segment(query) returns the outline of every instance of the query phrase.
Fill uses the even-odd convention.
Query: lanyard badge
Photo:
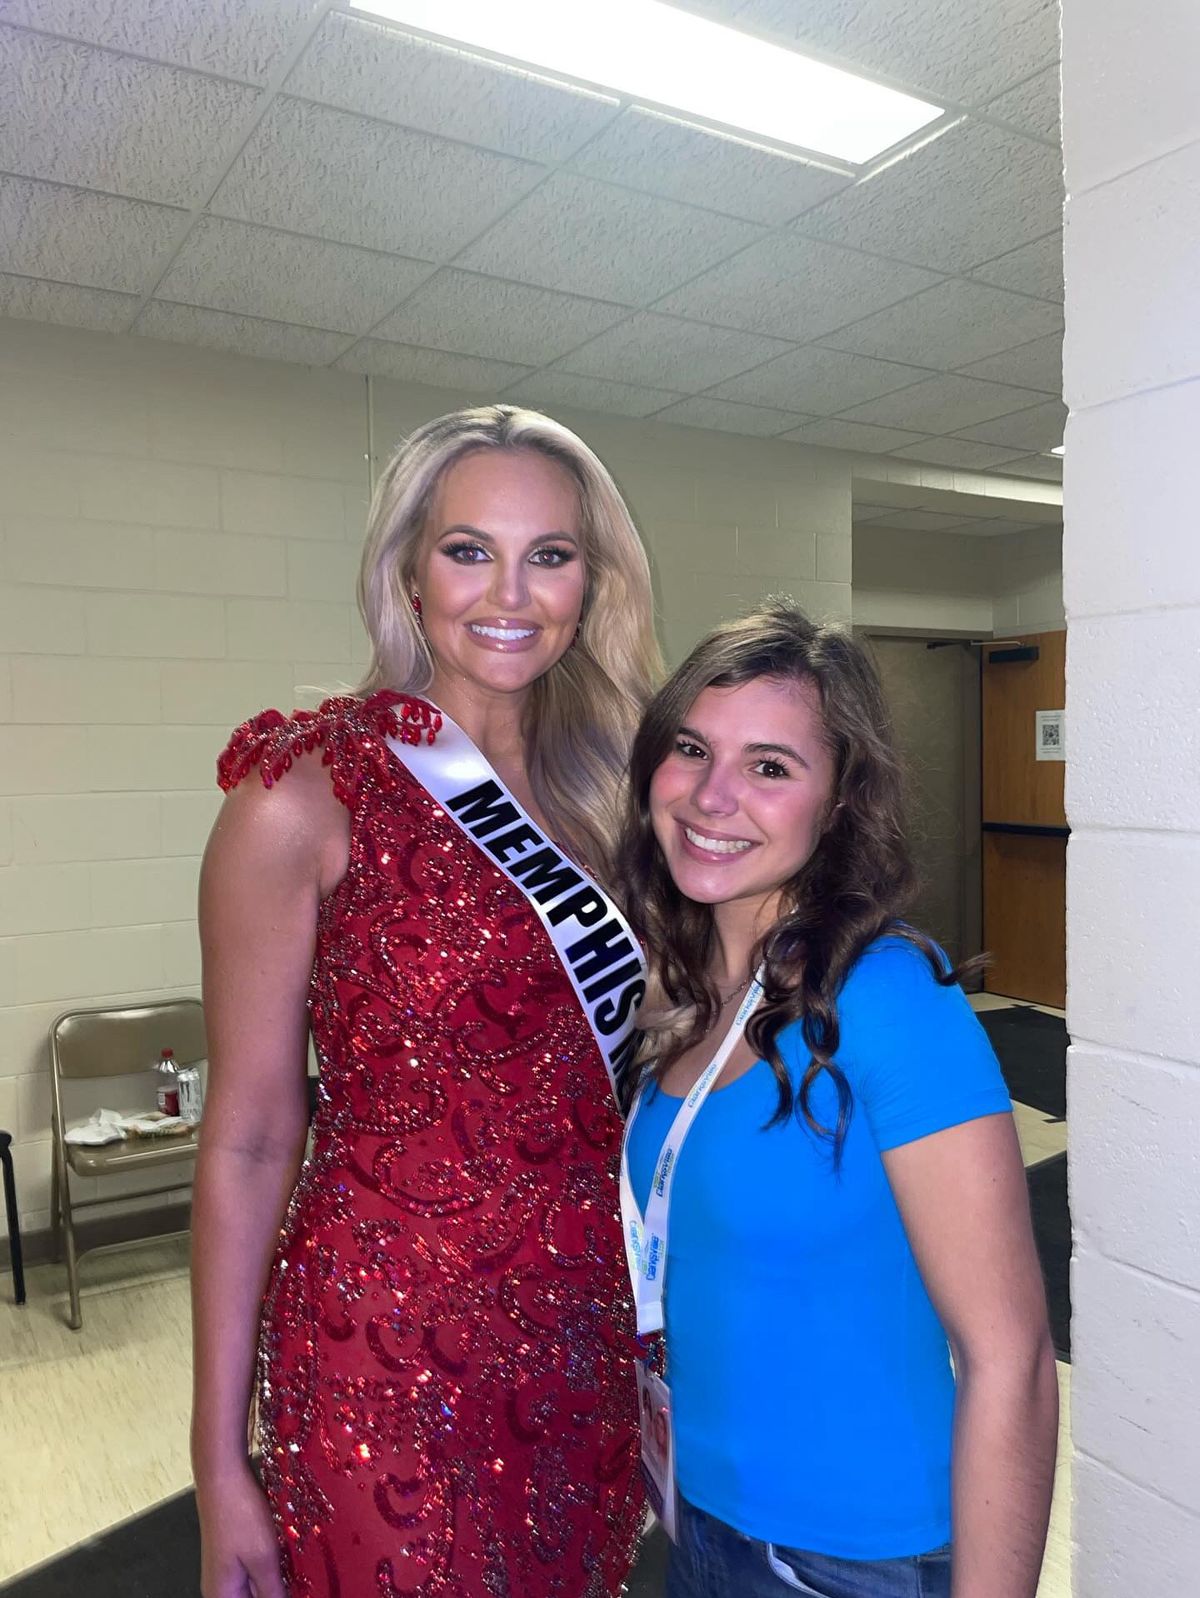
[[[632,1108],[625,1131],[621,1154],[620,1195],[625,1244],[640,1336],[661,1332],[663,1325],[663,1297],[671,1194],[680,1151],[694,1122],[743,1033],[748,1020],[761,998],[763,973],[760,968],[713,1059],[682,1102],[656,1160],[647,1207],[643,1216],[634,1197],[628,1159],[629,1135],[642,1103],[641,1093]],[[652,1371],[647,1360],[637,1361],[642,1470],[651,1504],[670,1540],[676,1541],[677,1502],[675,1442],[670,1389],[664,1377]]]
[[[670,1393],[665,1379],[651,1371],[646,1361],[639,1360],[636,1366],[641,1437],[641,1465],[650,1505],[671,1541],[677,1540],[677,1501],[673,1430]]]
[[[629,1137],[645,1095],[640,1092],[627,1121],[621,1154],[620,1197],[625,1246],[640,1336],[663,1330],[663,1290],[666,1267],[670,1200],[679,1153],[694,1122],[743,1033],[748,1020],[761,998],[763,973],[761,968],[752,982],[718,1051],[682,1102],[655,1162],[649,1198],[644,1216],[634,1196],[628,1161]]]

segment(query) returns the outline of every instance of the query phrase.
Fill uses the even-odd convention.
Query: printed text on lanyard
[[[679,1154],[690,1129],[744,1031],[747,1021],[761,999],[763,972],[760,968],[715,1056],[680,1105],[657,1159],[645,1214],[640,1211],[633,1191],[628,1158],[629,1136],[645,1094],[640,1092],[627,1121],[621,1155],[620,1196],[626,1252],[637,1315],[638,1334],[644,1335],[663,1330],[663,1291],[667,1257],[670,1199]]]

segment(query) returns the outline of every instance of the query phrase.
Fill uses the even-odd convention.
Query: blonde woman
[[[640,1525],[632,1335],[615,1185],[619,1092],[645,978],[637,943],[603,887],[629,744],[658,669],[646,558],[618,491],[597,457],[566,428],[539,414],[501,405],[444,417],[415,433],[383,474],[372,509],[359,595],[374,654],[360,696],[328,700],[315,714],[266,712],[237,730],[218,767],[227,799],[206,854],[200,902],[211,1079],[195,1202],[196,1397],[193,1450],[202,1528],[204,1598],[392,1598],[610,1598],[622,1587]],[[308,1159],[305,1056],[310,1027],[322,1068]],[[246,1438],[256,1359],[263,1490],[251,1468]]]

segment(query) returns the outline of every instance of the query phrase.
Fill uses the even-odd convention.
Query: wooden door
[[[984,645],[982,676],[982,789],[984,946],[992,958],[984,980],[987,991],[1059,1007],[1065,1006],[1065,858],[1067,831],[1063,793],[1064,763],[1037,759],[1036,712],[1062,710],[1065,700],[1065,632],[1056,631]]]

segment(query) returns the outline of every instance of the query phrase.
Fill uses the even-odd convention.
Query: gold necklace
[[[717,989],[722,1008],[729,1003],[741,992],[748,987],[751,979],[749,975],[727,994],[722,995],[719,988]]]

